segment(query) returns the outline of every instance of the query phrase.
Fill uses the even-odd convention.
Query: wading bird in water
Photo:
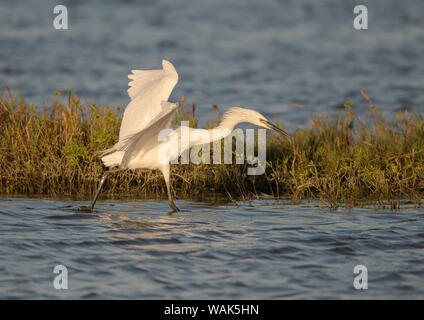
[[[117,167],[117,169],[105,171],[101,179],[96,193],[90,205],[77,208],[81,211],[92,211],[104,183],[108,175],[114,172],[126,169],[136,169],[140,168],[151,169],[159,169],[163,174],[166,185],[169,201],[169,205],[174,212],[179,211],[172,198],[170,187],[170,162],[181,154],[187,149],[206,142],[194,139],[190,140],[185,150],[176,148],[174,139],[163,140],[158,137],[166,129],[171,130],[171,120],[177,109],[178,103],[168,102],[169,97],[178,80],[178,75],[174,67],[169,61],[162,60],[162,69],[152,70],[135,70],[128,76],[130,80],[128,93],[131,100],[124,112],[119,134],[119,140],[112,148],[99,152],[100,157],[104,165],[109,168]],[[289,138],[288,133],[274,125],[258,112],[246,108],[232,107],[225,113],[222,120],[216,128],[210,129],[195,129],[202,131],[212,137],[209,142],[224,138],[231,133],[236,125],[242,122],[247,122],[265,128],[274,130]],[[173,130],[178,140],[178,145],[181,145],[181,126]],[[167,148],[170,152],[164,152]]]

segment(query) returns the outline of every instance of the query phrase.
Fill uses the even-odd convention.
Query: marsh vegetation
[[[421,115],[400,111],[391,119],[384,118],[367,95],[361,92],[370,105],[369,111],[363,115],[356,114],[352,105],[346,102],[342,111],[336,118],[310,111],[311,127],[293,132],[291,141],[270,133],[267,139],[267,158],[265,174],[258,176],[247,176],[247,164],[229,164],[172,165],[172,183],[173,195],[178,198],[199,200],[213,196],[223,196],[231,200],[244,200],[261,197],[290,199],[294,202],[305,199],[318,199],[333,207],[341,205],[350,207],[366,203],[399,207],[399,200],[409,200],[416,205],[420,205],[424,189],[424,120]],[[103,170],[102,164],[94,152],[110,147],[117,141],[121,119],[120,108],[90,104],[85,106],[76,95],[57,93],[51,106],[43,110],[24,101],[6,87],[0,99],[0,194],[14,195],[21,194],[70,195],[87,198],[94,193]],[[102,197],[117,197],[124,196],[154,198],[166,198],[166,189],[160,172],[146,170],[122,171],[112,175],[105,185]],[[175,125],[182,120],[189,120],[192,127],[196,127],[198,123],[194,105],[188,106],[183,96],[180,108],[174,120]],[[217,119],[206,124],[208,128],[216,126],[222,114],[218,106],[211,104],[217,110]],[[293,108],[306,108],[301,105],[293,104]]]

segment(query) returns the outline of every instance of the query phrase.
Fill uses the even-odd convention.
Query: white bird
[[[151,70],[132,70],[132,74],[128,76],[130,80],[128,93],[131,100],[124,112],[119,134],[119,140],[112,148],[99,152],[103,164],[108,168],[119,167],[115,170],[105,171],[102,177],[97,191],[90,205],[78,207],[78,210],[91,212],[94,206],[108,174],[125,169],[136,169],[140,168],[159,169],[163,174],[166,184],[169,201],[169,205],[174,212],[179,211],[172,198],[170,187],[170,162],[183,153],[184,149],[175,148],[176,141],[172,139],[164,140],[159,138],[159,134],[166,129],[171,130],[171,120],[177,109],[178,103],[168,102],[169,97],[178,80],[178,75],[173,65],[168,60],[162,60],[163,69]],[[210,129],[194,129],[210,135],[210,142],[221,139],[230,134],[238,123],[248,122],[261,127],[274,130],[289,138],[288,133],[272,124],[261,114],[253,110],[237,107],[232,107],[225,113],[222,120],[216,128]],[[173,130],[178,140],[178,145],[181,145],[181,126]],[[187,147],[190,148],[196,145],[205,143],[205,141],[194,140],[190,139]],[[165,160],[163,150],[168,150],[165,154]]]

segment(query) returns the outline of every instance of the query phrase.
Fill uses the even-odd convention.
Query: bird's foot
[[[171,202],[170,200],[169,205],[172,210],[173,211],[169,213],[171,214],[175,212],[180,212],[180,210],[175,204],[172,200]]]
[[[76,208],[77,211],[88,212],[92,212],[92,208],[88,206],[80,206]]]

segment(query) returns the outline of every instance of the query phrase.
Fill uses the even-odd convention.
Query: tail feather
[[[121,151],[118,151],[113,153],[100,157],[104,165],[107,167],[119,166],[120,165],[125,152]]]

